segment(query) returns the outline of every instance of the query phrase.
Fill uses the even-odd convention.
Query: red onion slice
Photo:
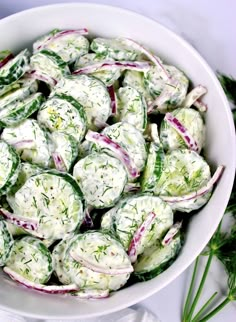
[[[180,230],[182,226],[182,222],[178,222],[174,224],[169,230],[163,239],[161,243],[163,245],[161,246],[166,246],[170,244],[170,243],[179,231]]]
[[[83,67],[79,69],[74,71],[72,74],[88,74],[100,71],[109,70],[112,68],[117,68],[123,70],[127,70],[144,71],[148,70],[151,66],[152,65],[148,62],[128,61],[104,61],[96,63],[95,63],[91,65]]]
[[[207,91],[206,87],[202,86],[203,85],[198,85],[192,90],[188,93],[184,100],[182,104],[182,107],[188,108],[192,106],[201,96],[207,93]],[[199,103],[196,103],[195,107],[196,106],[198,109]]]
[[[156,215],[154,212],[150,212],[152,213],[149,213],[143,222],[137,230],[134,235],[130,243],[128,251],[128,255],[132,263],[136,262],[138,254],[137,253],[137,249],[140,244],[141,244],[142,239],[144,236],[150,225],[152,224],[156,217]]]
[[[6,274],[7,274],[15,281],[30,289],[50,294],[64,294],[66,293],[78,291],[78,287],[76,284],[64,285],[45,285],[37,283],[30,281],[23,277],[19,274],[15,272],[11,269],[7,267],[2,268]]]
[[[29,72],[25,75],[29,78],[30,78],[42,81],[46,83],[52,87],[53,87],[57,84],[57,80],[52,77],[51,77],[46,74],[36,70],[33,70]]]
[[[117,143],[113,141],[108,137],[102,134],[89,130],[86,135],[86,140],[100,145],[100,146],[108,149],[115,153],[116,157],[123,163],[130,175],[134,178],[138,177],[139,175],[138,169],[136,167],[128,154],[126,150],[125,150]]]
[[[112,115],[116,115],[117,113],[117,103],[116,96],[113,84],[112,86],[107,87],[107,89],[109,93],[111,101],[111,103]]]
[[[11,53],[8,54],[8,55],[1,60],[0,61],[0,68],[1,68],[7,64],[10,60],[14,58],[13,54]]]
[[[93,228],[94,226],[93,220],[92,219],[90,215],[90,211],[94,208],[89,206],[85,208],[85,215],[82,225],[87,228]]]
[[[99,273],[107,275],[117,275],[128,274],[134,271],[132,266],[128,267],[111,268],[109,267],[105,268],[90,262],[79,255],[74,251],[72,249],[70,252],[70,256],[76,261],[78,262],[83,266],[97,273]]]
[[[164,67],[157,56],[154,55],[148,50],[137,42],[132,39],[128,38],[120,38],[120,39],[125,45],[129,46],[138,51],[142,53],[155,65],[159,68],[160,74],[163,78],[163,79],[170,80],[171,78],[169,74]]]
[[[32,149],[36,148],[36,144],[34,140],[21,140],[23,141],[19,141],[13,144],[12,145],[17,149]]]
[[[1,208],[0,211],[0,215],[1,215],[11,223],[21,228],[33,231],[37,231],[38,227],[38,222],[35,220],[21,217],[11,213],[6,210],[7,209]]]
[[[80,299],[101,299],[108,298],[109,296],[109,290],[91,290],[87,289],[89,290],[85,290],[74,293],[73,296],[78,297]]]
[[[162,200],[163,200],[169,203],[174,203],[191,200],[202,196],[203,195],[204,195],[210,191],[215,183],[219,180],[224,170],[224,166],[222,165],[220,166],[218,166],[213,176],[212,177],[206,185],[200,189],[196,191],[183,196],[160,196]]]
[[[206,112],[208,108],[207,106],[208,105],[199,100],[197,100],[192,104],[201,112]]]
[[[60,31],[53,35],[48,37],[43,43],[43,44],[37,47],[36,50],[40,50],[44,48],[52,41],[54,41],[54,40],[71,34],[86,35],[88,34],[88,29],[86,28],[82,28],[80,29],[75,29]]]
[[[125,186],[124,191],[125,192],[136,192],[140,190],[140,183],[129,183]]]
[[[190,133],[180,121],[170,113],[166,113],[164,120],[172,126],[178,133],[182,138],[186,144],[188,148],[194,151],[199,152],[199,148],[197,143]]]
[[[63,159],[59,153],[55,152],[54,153],[53,151],[52,156],[56,169],[61,172],[67,172],[67,169]]]

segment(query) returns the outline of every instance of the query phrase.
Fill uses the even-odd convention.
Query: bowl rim
[[[71,2],[69,3],[59,3],[39,6],[24,10],[8,16],[0,20],[0,26],[7,22],[8,23],[16,19],[21,16],[30,14],[35,12],[52,8],[69,7],[75,7],[82,8],[80,7],[102,8],[115,11],[146,20],[149,23],[155,24],[158,28],[164,30],[171,35],[184,47],[190,51],[192,55],[198,59],[211,77],[214,84],[222,100],[228,121],[230,135],[235,138],[235,143],[233,147],[231,147],[231,156],[232,164],[236,165],[236,145],[235,128],[229,103],[217,77],[213,70],[195,48],[179,35],[167,27],[155,20],[132,10],[113,5],[99,4],[91,2],[88,3],[84,2]],[[158,289],[154,287],[144,293],[146,294],[139,295],[137,299],[133,300],[129,300],[125,303],[116,305],[115,307],[106,309],[105,315],[112,313],[131,306],[140,302],[151,296],[171,283],[187,269],[193,262],[196,258],[194,253],[177,272],[166,279],[161,288]],[[102,312],[79,315],[73,314],[68,317],[55,314],[48,315],[40,314],[41,315],[26,312],[22,309],[13,309],[0,303],[0,309],[23,316],[32,318],[49,319],[58,319],[89,318],[98,317],[104,315]],[[218,213],[220,213],[219,220],[216,220],[215,225],[212,225],[207,235],[202,242],[199,248],[198,256],[206,245],[212,236],[224,214],[232,189],[234,180],[235,172],[233,172],[236,169],[232,167],[232,173],[231,181],[228,185],[228,190],[224,192],[229,196],[218,207]]]

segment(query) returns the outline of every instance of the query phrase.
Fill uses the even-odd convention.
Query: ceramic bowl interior
[[[55,28],[65,29],[87,27],[91,36],[113,37],[118,36],[130,37],[151,49],[166,62],[175,65],[186,73],[194,85],[201,84],[207,87],[208,93],[204,98],[204,102],[209,106],[206,115],[206,156],[211,165],[213,170],[220,164],[225,165],[225,171],[208,204],[196,215],[191,218],[187,231],[187,237],[183,248],[179,256],[172,266],[159,276],[150,281],[136,284],[117,292],[107,299],[100,301],[81,301],[71,296],[47,295],[28,290],[16,284],[0,272],[0,308],[31,317],[44,318],[80,318],[96,316],[113,312],[141,301],[163,288],[172,281],[189,266],[206,245],[216,228],[222,216],[230,195],[235,169],[235,135],[233,123],[228,103],[216,76],[201,56],[191,46],[178,36],[161,25],[147,18],[132,12],[113,7],[91,4],[63,4],[33,9],[11,16],[0,21],[0,50],[9,49],[16,53],[21,49],[27,47],[31,48],[32,42],[38,37]]]

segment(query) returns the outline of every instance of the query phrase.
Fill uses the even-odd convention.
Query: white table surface
[[[179,34],[193,45],[200,53],[214,70],[223,72],[231,75],[236,78],[236,65],[235,61],[236,45],[236,38],[235,36],[236,24],[235,14],[236,10],[236,0],[216,0],[212,1],[200,0],[195,1],[185,0],[110,0],[72,1],[48,0],[0,0],[0,18],[29,8],[48,4],[68,2],[93,2],[117,6],[129,9],[150,17],[166,26]],[[189,280],[192,268],[191,267],[167,287],[139,304],[147,308],[157,315],[162,322],[181,322],[181,313],[186,289],[189,284]],[[226,277],[219,263],[214,263],[205,289],[203,293],[203,301],[205,300],[217,290],[221,295],[224,291],[226,283]],[[216,317],[211,320],[213,322],[232,322],[236,321],[236,304],[230,304]],[[12,322],[10,321],[0,321],[1,322]]]

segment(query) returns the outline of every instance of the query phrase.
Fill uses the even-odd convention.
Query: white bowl
[[[30,317],[41,318],[81,318],[97,316],[110,313],[129,306],[141,301],[160,290],[172,281],[190,265],[205,246],[213,234],[222,216],[228,201],[232,187],[235,170],[235,133],[229,105],[221,87],[214,73],[201,56],[187,43],[183,39],[156,22],[132,12],[114,7],[91,4],[63,4],[43,7],[25,11],[6,18],[0,21],[0,50],[9,49],[16,52],[27,46],[31,46],[34,39],[55,28],[74,28],[87,27],[92,35],[97,35],[105,37],[124,36],[130,37],[148,47],[168,62],[183,70],[195,85],[202,84],[207,87],[208,93],[204,98],[204,102],[208,104],[209,109],[206,114],[207,136],[207,158],[213,168],[220,164],[226,166],[223,176],[218,184],[210,201],[199,213],[192,218],[188,228],[186,241],[181,253],[172,266],[159,276],[147,282],[137,284],[117,292],[109,298],[101,301],[80,301],[71,296],[47,295],[28,290],[18,285],[0,273],[0,308]]]

